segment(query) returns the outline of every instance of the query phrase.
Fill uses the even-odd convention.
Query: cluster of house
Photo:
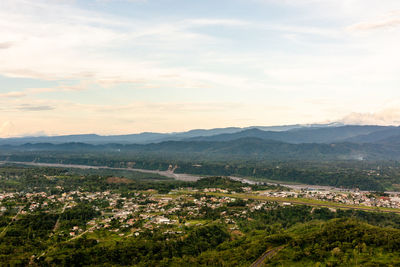
[[[259,193],[264,196],[284,198],[304,198],[327,201],[352,205],[360,205],[372,207],[400,208],[400,198],[398,193],[385,194],[383,195],[373,193],[366,191],[343,191],[338,192],[334,190],[311,190],[301,189],[303,190],[285,192],[287,191],[276,192],[264,191]]]
[[[155,194],[137,193],[131,198],[122,197],[118,194],[113,194],[105,192],[105,195],[99,192],[91,195],[86,195],[86,197],[97,199],[103,198],[109,202],[109,206],[101,210],[103,215],[88,222],[89,232],[101,229],[107,229],[113,232],[122,232],[118,235],[138,236],[141,232],[170,225],[163,234],[179,234],[184,232],[181,226],[197,226],[203,224],[197,219],[202,219],[206,214],[204,208],[215,209],[225,207],[227,203],[235,202],[236,198],[223,196],[219,197],[215,196],[199,196],[197,197],[190,193],[181,195],[164,196]],[[232,224],[231,229],[237,229],[236,223],[234,218],[248,218],[248,212],[261,209],[265,203],[260,204],[251,202],[246,205],[245,210],[229,213],[225,210],[220,212],[220,217],[226,221],[226,223]],[[70,233],[73,236],[79,233],[79,228]],[[121,229],[130,229],[128,234]],[[176,230],[174,226],[176,226],[182,230]]]
[[[60,212],[74,207],[80,202],[85,201],[93,204],[93,208],[101,213],[101,216],[88,221],[86,227],[74,226],[65,233],[71,237],[75,237],[86,232],[93,232],[97,230],[104,229],[114,232],[118,232],[119,235],[138,235],[147,229],[150,230],[170,225],[164,233],[180,233],[184,230],[170,230],[176,228],[173,226],[194,226],[202,223],[198,221],[205,216],[207,211],[204,209],[215,209],[223,207],[232,202],[236,201],[234,197],[196,195],[197,192],[191,192],[187,194],[176,194],[176,192],[169,195],[156,195],[154,190],[150,190],[146,192],[137,192],[127,197],[109,191],[99,192],[88,192],[74,191],[51,195],[45,192],[31,193],[0,193],[0,207],[1,211],[7,210],[4,204],[8,201],[19,203],[22,214],[31,212],[40,211],[46,212],[55,211]],[[235,222],[229,217],[246,217],[247,211],[230,214],[223,211],[220,216],[233,224]],[[215,190],[212,189],[204,191],[211,192],[228,192],[222,189]],[[252,210],[257,209],[253,206],[249,206]],[[125,228],[130,231],[123,231]]]
[[[61,212],[74,207],[80,202],[84,201],[91,204],[94,209],[100,212],[100,216],[87,222],[86,227],[74,226],[65,233],[72,237],[98,230],[106,230],[117,233],[122,236],[138,236],[147,229],[151,231],[157,228],[162,228],[165,234],[178,233],[185,233],[184,226],[193,226],[200,225],[207,217],[208,210],[217,210],[220,219],[231,225],[229,229],[237,229],[236,220],[241,219],[248,219],[251,212],[268,209],[277,204],[268,201],[244,199],[240,205],[240,209],[229,209],[229,205],[234,207],[237,200],[234,193],[227,190],[217,188],[195,189],[173,190],[169,195],[158,195],[155,190],[135,192],[127,196],[109,191],[97,192],[90,192],[74,191],[56,194],[49,194],[45,192],[29,193],[0,193],[0,214],[10,208],[10,203],[15,203],[22,214],[31,212],[40,211],[48,212],[53,211]],[[383,195],[360,191],[348,191],[320,190],[305,189],[289,191],[262,191],[252,192],[251,187],[243,187],[241,191],[277,198],[306,198],[348,204],[382,207],[400,208],[400,197],[396,193]],[[279,203],[282,205],[292,205],[288,202]]]

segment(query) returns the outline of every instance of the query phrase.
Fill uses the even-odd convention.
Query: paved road
[[[282,198],[266,196],[258,195],[229,194],[208,192],[207,195],[212,195],[221,196],[221,195],[229,197],[242,198],[260,200],[276,202],[284,203],[288,203],[302,205],[333,208],[338,209],[345,209],[360,210],[374,212],[395,213],[400,214],[400,210],[388,210],[375,208],[371,208],[359,206],[353,206],[341,205],[336,202],[328,203],[319,203],[305,202],[305,201]]]
[[[88,232],[95,229],[96,227],[97,226],[92,226],[92,227],[86,230],[78,235],[73,237],[70,239],[64,242],[66,243],[76,239],[82,236]]]
[[[266,258],[271,258],[279,252],[285,246],[281,246],[267,251],[262,254],[255,262],[250,265],[250,267],[258,267],[263,266],[264,262]]]
[[[273,201],[280,202],[286,202],[294,204],[306,205],[313,206],[325,207],[332,208],[360,210],[367,211],[381,212],[390,213],[396,213],[400,214],[400,211],[398,210],[389,210],[365,208],[361,206],[359,207],[353,206],[337,205],[337,203],[333,202],[333,204],[325,203],[327,204],[318,203],[314,203],[306,202],[291,200],[275,200]]]

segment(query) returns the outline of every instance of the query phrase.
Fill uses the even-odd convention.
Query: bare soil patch
[[[109,184],[128,184],[134,182],[131,180],[126,178],[114,177],[110,177],[106,179],[106,182]]]

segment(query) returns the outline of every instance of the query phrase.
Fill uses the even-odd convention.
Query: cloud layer
[[[184,1],[92,1],[90,5],[86,1],[2,0],[0,6],[0,116],[0,136],[19,135],[44,131],[49,134],[78,133],[122,133],[149,131],[178,131],[192,128],[307,123],[345,118],[344,121],[359,123],[397,124],[399,113],[385,108],[389,102],[400,98],[399,84],[400,54],[398,47],[400,41],[398,0],[301,0],[201,1],[195,4]]]

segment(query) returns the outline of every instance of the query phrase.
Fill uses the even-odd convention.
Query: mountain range
[[[71,135],[30,137],[6,138],[0,138],[0,145],[17,145],[41,143],[59,144],[76,142],[96,145],[113,143],[122,144],[141,144],[160,143],[168,141],[230,141],[249,137],[295,144],[308,143],[333,143],[340,142],[363,143],[383,143],[390,139],[396,140],[396,136],[400,136],[400,127],[365,125],[367,126],[332,124],[315,124],[313,125],[298,125],[276,126],[256,126],[244,128],[234,127],[210,129],[208,130],[201,129],[191,130],[186,132],[168,133],[157,133],[147,132],[138,134],[118,135],[105,136],[93,134]]]
[[[20,145],[28,143],[45,143],[58,144],[76,142],[91,144],[106,144],[110,143],[127,144],[140,144],[159,143],[167,141],[229,141],[242,138],[251,137],[279,141],[296,144],[303,143],[329,143],[341,141],[360,142],[373,142],[396,135],[400,135],[400,131],[397,127],[373,126],[355,126],[333,123],[331,124],[291,125],[279,126],[255,126],[243,128],[236,127],[220,128],[206,130],[202,129],[191,130],[186,132],[168,133],[157,133],[147,132],[136,134],[103,136],[95,134],[49,136],[6,138],[0,138],[0,145]]]
[[[100,152],[163,155],[172,155],[182,157],[223,158],[249,159],[292,160],[308,159],[313,160],[345,160],[349,159],[358,160],[366,159],[375,160],[400,160],[400,127],[388,126],[378,126],[340,125],[330,124],[328,125],[293,125],[277,127],[222,128],[207,130],[194,130],[186,132],[165,134],[161,133],[147,133],[127,135],[108,136],[90,135],[75,135],[47,137],[31,137],[4,139],[0,139],[0,151],[19,151],[32,152],[37,151]]]

